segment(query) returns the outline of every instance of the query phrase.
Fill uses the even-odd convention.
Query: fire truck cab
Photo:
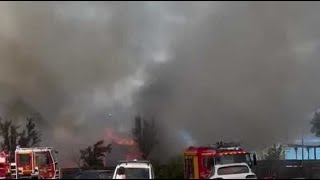
[[[213,167],[216,165],[221,165],[237,163],[247,163],[251,168],[256,165],[256,155],[248,152],[244,150],[235,144],[233,143],[224,143],[220,142],[213,146],[191,147],[187,148],[184,153],[184,179],[204,179],[209,177],[212,173]]]
[[[15,177],[13,178],[19,179],[24,178],[47,179],[60,179],[60,168],[59,168],[57,159],[55,155],[56,151],[52,150],[54,149],[50,147],[41,147],[27,148],[23,148],[17,147],[15,151]]]

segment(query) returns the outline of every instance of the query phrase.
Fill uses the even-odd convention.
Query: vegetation
[[[144,119],[140,116],[136,116],[135,119],[135,125],[132,131],[134,139],[134,140],[138,146],[139,149],[142,154],[142,158],[146,160],[147,159],[148,159],[150,154],[158,143],[157,135],[157,131],[154,119],[150,120]]]
[[[267,160],[283,160],[285,155],[285,150],[283,146],[281,145],[274,144],[273,146],[268,149],[264,156],[264,159]]]
[[[18,145],[22,147],[31,147],[38,146],[41,141],[41,137],[40,132],[36,129],[36,125],[33,119],[34,118],[27,118],[27,122],[24,128],[20,131],[20,127],[18,125],[14,124],[12,120],[5,120],[1,118],[0,119],[0,136],[1,136],[3,140],[0,144],[2,150],[8,150],[10,154],[10,159],[13,160],[14,158],[14,154],[15,150]]]
[[[111,146],[111,144],[109,144],[105,146],[103,140],[101,140],[97,142],[92,146],[89,146],[86,148],[80,151],[81,156],[80,154],[81,169],[104,169],[105,167],[105,166],[104,162],[108,154],[110,154],[112,149]]]
[[[315,112],[313,118],[311,122],[312,127],[311,128],[311,133],[315,134],[317,137],[320,137],[320,114],[319,112]]]
[[[183,166],[184,168],[183,161],[183,157],[181,156],[177,156],[172,158],[166,163],[165,164],[161,164],[157,161],[152,161],[153,167],[154,165],[156,179],[184,179]]]
[[[150,159],[149,157],[156,145],[158,145],[157,128],[154,119],[145,119],[140,116],[135,116],[135,124],[132,130],[132,134],[135,141],[142,155],[143,160]],[[80,151],[80,156],[74,156],[73,161],[79,165],[83,169],[101,169],[105,168],[104,161],[112,149],[111,144],[105,146],[103,140],[96,142],[93,146],[90,146]],[[165,179],[169,178],[178,179],[183,179],[183,156],[176,156],[169,160],[167,163],[163,164],[156,160],[151,160],[155,170],[155,174],[156,178]]]

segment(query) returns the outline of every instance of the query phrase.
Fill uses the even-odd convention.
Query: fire
[[[133,139],[129,138],[120,137],[119,135],[115,134],[113,129],[109,128],[106,128],[105,133],[105,139],[109,140],[118,145],[122,145],[133,146],[135,145],[135,143]]]
[[[139,159],[141,158],[141,154],[137,145],[133,139],[132,138],[128,138],[122,137],[114,132],[114,130],[110,128],[106,128],[105,131],[105,140],[108,140],[117,145],[126,146],[128,147],[128,153],[127,153],[125,158],[128,160]]]

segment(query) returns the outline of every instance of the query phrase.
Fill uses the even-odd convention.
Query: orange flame
[[[130,147],[129,150],[128,154],[126,155],[126,159],[128,160],[139,159],[141,158],[141,154],[137,145],[133,139],[132,138],[128,138],[120,137],[120,135],[116,134],[113,129],[109,128],[106,128],[105,131],[105,140],[108,140],[117,145],[126,146]]]
[[[118,145],[122,145],[133,146],[135,145],[135,143],[133,139],[129,138],[120,137],[119,135],[115,134],[113,129],[109,128],[106,128],[105,133],[105,139],[109,140]]]

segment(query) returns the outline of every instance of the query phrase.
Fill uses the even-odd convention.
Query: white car
[[[209,179],[257,179],[256,175],[252,172],[251,168],[245,163],[233,163],[235,164],[216,165],[214,166],[213,173]]]
[[[118,164],[114,172],[113,178],[111,179],[121,179],[116,177],[122,176],[119,174],[119,170],[122,166],[125,170],[124,175],[126,180],[127,179],[154,179],[154,170],[152,164],[148,161],[142,161],[135,160],[131,161],[123,161]]]

